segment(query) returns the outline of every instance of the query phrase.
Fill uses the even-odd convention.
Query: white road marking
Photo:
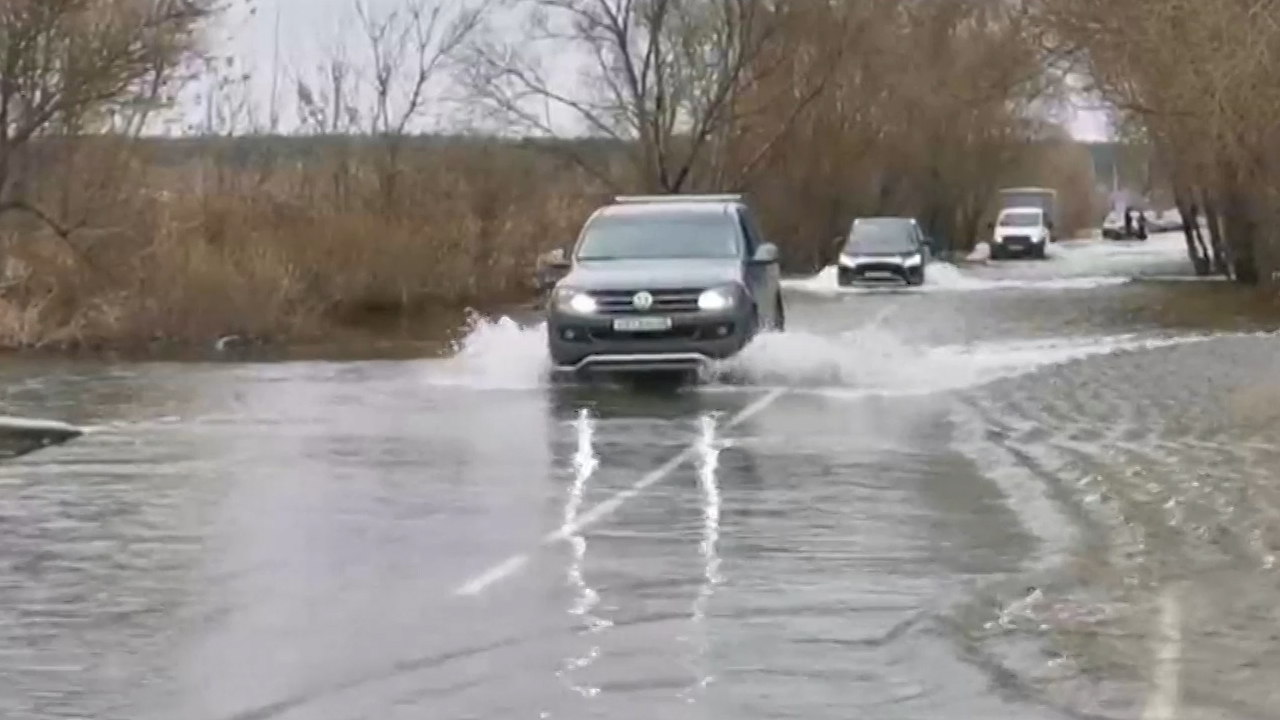
[[[1153,654],[1150,692],[1142,714],[1142,720],[1178,720],[1180,697],[1180,679],[1183,643],[1182,634],[1182,608],[1176,587],[1170,587],[1161,595],[1159,605],[1159,616],[1155,635],[1152,642]]]
[[[599,522],[615,512],[625,503],[666,478],[681,465],[699,455],[699,446],[696,442],[683,449],[680,453],[642,477],[631,486],[596,505],[586,512],[580,514],[571,522],[541,538],[540,545],[547,545],[566,539]],[[522,553],[510,557],[471,579],[456,589],[453,594],[461,596],[475,596],[521,570],[530,558]],[[788,390],[781,388],[769,391],[728,420],[723,427],[729,429],[758,414],[784,395]]]
[[[700,454],[700,441],[695,441],[669,460],[643,476],[631,486],[600,503],[540,539],[539,547],[566,540],[613,514],[625,503],[666,478],[679,467]],[[521,571],[530,559],[529,554],[521,553],[509,557],[457,587],[453,594],[457,596],[477,596],[489,588]],[[766,409],[789,391],[785,388],[776,388],[769,391],[725,422],[721,429],[731,429]],[[877,327],[884,323],[896,308],[890,305],[876,313],[862,328]]]
[[[522,553],[510,557],[467,582],[455,590],[455,595],[472,596],[477,595],[488,587],[517,572],[522,569],[529,559],[528,555]]]

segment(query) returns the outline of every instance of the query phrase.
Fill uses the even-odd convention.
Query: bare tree
[[[1185,208],[1203,210],[1208,217],[1215,265],[1231,264],[1230,274],[1241,283],[1280,283],[1280,245],[1260,229],[1280,221],[1280,151],[1276,150],[1280,135],[1273,118],[1280,107],[1280,91],[1273,79],[1280,66],[1280,7],[1267,3],[1215,0],[1189,4],[1174,0],[1043,0],[1041,11],[1057,37],[1079,49],[1099,92],[1116,106],[1126,122],[1140,126],[1153,141]],[[1207,270],[1195,212],[1187,232],[1189,249]]]
[[[373,111],[369,119],[369,130],[373,135],[402,136],[412,123],[430,109],[432,85],[438,80],[463,44],[479,25],[483,12],[492,2],[431,2],[427,0],[410,0],[401,7],[379,14],[373,13],[363,0],[356,5],[371,61],[372,75]]]
[[[298,111],[303,124],[318,134],[360,133],[375,139],[381,152],[376,170],[384,212],[390,212],[397,201],[405,140],[414,132],[424,129],[418,124],[446,105],[446,89],[442,85],[461,47],[475,32],[485,11],[494,4],[492,0],[407,0],[387,10],[375,11],[363,0],[356,0],[354,7],[365,46],[365,61],[351,57],[345,44],[340,40],[318,74],[320,82],[297,79]]]
[[[26,194],[20,164],[36,138],[80,127],[86,118],[105,117],[114,109],[126,108],[144,99],[154,99],[184,58],[196,51],[197,31],[213,11],[212,0],[11,0],[0,5],[0,119],[0,213],[20,210],[36,217],[65,238],[73,229]]]
[[[796,73],[796,56],[786,53],[786,43],[797,39],[807,3],[736,0],[514,0],[512,26],[473,46],[468,69],[469,86],[502,127],[517,133],[559,140],[582,132],[606,142],[603,151],[592,154],[584,147],[553,143],[545,144],[613,188],[620,184],[612,162],[620,152],[627,162],[625,183],[649,191],[677,192],[700,187],[735,189],[743,185],[752,168],[730,166],[730,141],[766,111],[798,116],[824,91],[846,46],[841,42],[809,45],[820,57],[804,58],[808,73]],[[757,138],[758,156],[763,157],[793,129],[794,123],[775,125],[773,135]]]
[[[849,3],[832,6],[848,15],[838,24],[811,8],[813,28],[789,40],[792,53],[812,43],[846,42],[858,51],[845,53],[829,86],[803,121],[806,131],[788,139],[786,150],[763,174],[775,176],[764,195],[813,208],[818,212],[791,213],[793,226],[778,230],[822,241],[822,248],[809,251],[816,260],[831,252],[827,239],[846,230],[849,219],[859,214],[910,214],[918,216],[944,248],[963,249],[976,238],[975,230],[999,186],[1031,163],[1035,154],[1034,102],[1047,93],[1040,53],[1026,13],[1014,5],[958,0],[946,3]],[[824,37],[821,26],[842,24],[842,37]],[[780,208],[770,216],[786,216]]]

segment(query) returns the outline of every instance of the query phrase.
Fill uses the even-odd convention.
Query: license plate
[[[623,332],[651,332],[671,329],[672,323],[671,317],[659,316],[648,316],[650,317],[619,318],[613,319],[613,330]]]
[[[893,273],[885,271],[879,271],[877,272],[869,272],[865,274],[865,277],[869,279],[898,279],[897,275]]]

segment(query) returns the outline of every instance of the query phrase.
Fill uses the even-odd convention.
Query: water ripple
[[[1184,602],[1187,671],[1182,674],[1187,693],[1203,702],[1223,701],[1261,713],[1270,694],[1258,686],[1259,676],[1221,671],[1225,658],[1248,656],[1255,669],[1280,669],[1280,656],[1257,653],[1273,637],[1280,599],[1273,572],[1280,552],[1280,492],[1273,480],[1279,454],[1268,414],[1240,397],[1269,393],[1280,375],[1275,361],[1280,339],[1252,337],[1087,359],[969,393],[960,410],[968,452],[989,458],[1004,452],[1004,468],[1020,467],[1029,481],[1046,482],[1068,513],[1079,514],[1097,533],[1074,545],[1030,603],[1010,605],[981,623],[990,633],[979,645],[1001,657],[1000,664],[1017,663],[1021,645],[1010,640],[1026,633],[1045,635],[1076,670],[1052,681],[1043,691],[1081,708],[1079,690],[1085,674],[1109,679],[1092,690],[1108,694],[1143,675],[1151,657],[1131,640],[1151,636],[1152,605],[1164,584],[1194,578]],[[1219,667],[1215,673],[1190,670],[1194,667]],[[1032,672],[1023,660],[1019,672]]]

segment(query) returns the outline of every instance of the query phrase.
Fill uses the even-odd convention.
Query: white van
[[[1051,240],[1052,232],[1049,219],[1040,207],[1011,207],[1001,210],[995,222],[992,226],[991,259],[1004,259],[1014,257],[1030,257],[1040,259],[1046,258],[1046,246]]]

